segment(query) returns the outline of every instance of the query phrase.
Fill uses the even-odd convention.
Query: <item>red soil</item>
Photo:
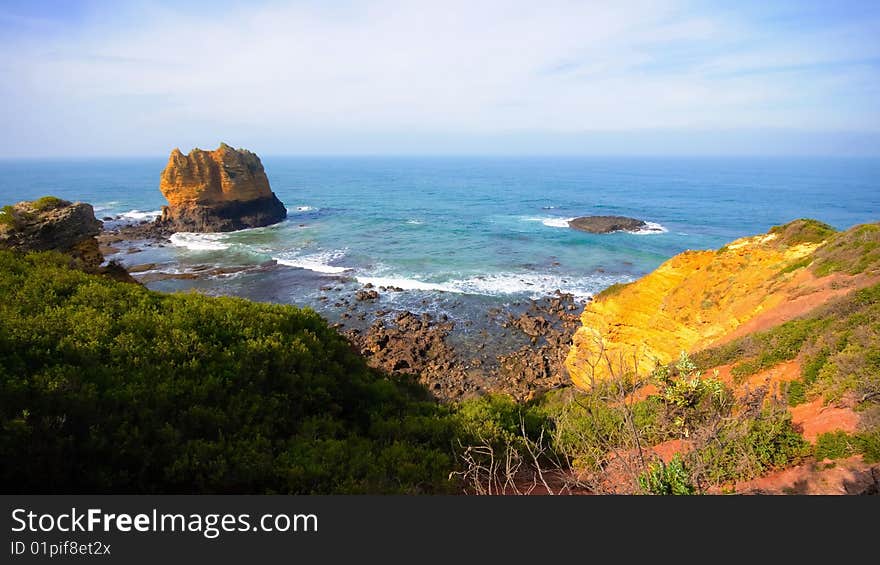
[[[796,285],[796,292],[791,294],[780,304],[758,315],[744,323],[728,334],[716,341],[712,345],[720,345],[752,333],[766,330],[805,314],[833,299],[844,295],[852,291],[880,282],[880,277],[861,275],[854,276],[838,273],[818,278],[808,269],[804,269],[789,282]]]
[[[824,406],[823,399],[819,398],[810,402],[789,408],[792,415],[792,422],[802,430],[802,434],[807,441],[814,443],[819,435],[823,433],[840,430],[849,433],[856,432],[859,421],[859,417],[850,406]]]
[[[836,461],[809,462],[735,485],[734,492],[741,494],[813,494],[830,495],[853,494],[876,494],[880,485],[880,464],[869,465],[863,462],[860,454],[849,458]],[[713,495],[720,493],[722,489],[714,489]]]

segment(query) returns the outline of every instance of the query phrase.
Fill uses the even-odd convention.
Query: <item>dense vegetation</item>
[[[312,311],[229,298],[211,298],[194,294],[164,295],[67,268],[67,258],[50,253],[21,257],[0,251],[0,482],[4,492],[436,492],[453,488],[447,477],[453,465],[452,442],[457,433],[447,410],[426,399],[417,387],[392,382],[371,372],[340,336]]]
[[[585,392],[563,387],[522,404],[502,395],[489,395],[448,406],[436,404],[414,380],[390,379],[369,369],[341,337],[311,310],[193,294],[161,294],[69,268],[69,259],[54,252],[22,256],[0,250],[0,492],[347,493],[527,492],[539,485],[558,492],[580,489],[598,493],[625,490],[663,494],[692,494],[761,475],[811,456],[833,460],[859,453],[868,461],[880,460],[880,411],[875,407],[880,384],[880,285],[864,289],[803,318],[657,369],[645,383],[623,374]],[[826,434],[811,448],[796,431],[781,399],[761,389],[741,399],[716,378],[701,374],[698,367],[740,360],[737,374],[744,375],[803,354],[805,374],[787,390],[788,400],[853,392],[864,398],[866,427],[857,434]],[[673,445],[680,454],[665,464],[651,446]]]
[[[805,218],[801,218],[782,225],[773,226],[768,232],[777,236],[776,240],[777,244],[786,246],[797,245],[805,243],[820,243],[837,233],[835,229],[829,225],[814,219]]]
[[[691,494],[749,479],[789,466],[810,455],[812,451],[791,423],[791,417],[780,400],[760,390],[743,399],[735,399],[731,390],[715,378],[704,376],[687,356],[683,356],[675,365],[658,367],[648,382],[657,391],[647,395],[633,394],[633,384],[624,378],[612,378],[587,393],[568,389],[552,392],[523,405],[504,397],[490,396],[465,405],[479,431],[482,449],[468,461],[471,472],[464,477],[473,488],[488,491],[487,485],[492,483],[496,491],[516,488],[504,475],[510,465],[495,468],[495,477],[489,473],[493,461],[523,461],[540,452],[544,459],[535,462],[545,477],[564,470],[571,489],[581,488],[593,492],[646,492],[654,494]],[[651,446],[668,443],[681,452],[665,465]]]

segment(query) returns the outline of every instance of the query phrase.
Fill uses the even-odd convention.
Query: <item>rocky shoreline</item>
[[[370,366],[394,375],[415,375],[440,401],[453,401],[487,393],[507,393],[519,400],[531,398],[535,393],[568,384],[569,379],[564,362],[584,304],[572,295],[558,291],[541,299],[512,301],[507,307],[494,307],[464,315],[413,311],[388,306],[388,299],[409,291],[393,286],[356,285],[353,280],[342,276],[326,276],[327,283],[321,286],[317,300],[326,306],[327,312],[321,312],[367,361]],[[223,277],[244,271],[251,272],[287,269],[272,261],[247,267],[198,265],[181,272],[163,271],[149,261],[138,263],[136,257],[127,257],[155,247],[167,246],[173,231],[161,222],[142,221],[134,224],[109,224],[97,237],[104,254],[118,254],[127,258],[128,270],[141,284],[167,280],[193,280]],[[433,305],[422,302],[427,311]]]
[[[413,374],[440,400],[456,400],[485,393],[504,392],[519,400],[530,399],[535,393],[562,386],[568,382],[564,361],[578,322],[579,309],[573,296],[557,291],[556,295],[517,304],[518,315],[495,308],[485,312],[485,327],[474,335],[452,335],[457,323],[444,314],[436,316],[429,313],[415,314],[409,311],[378,312],[377,319],[364,330],[339,328],[372,367],[394,374]],[[355,305],[352,309],[359,316],[364,316]]]

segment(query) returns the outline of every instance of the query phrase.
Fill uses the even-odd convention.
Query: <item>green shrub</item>
[[[608,298],[616,295],[620,293],[623,289],[632,283],[614,283],[601,291],[594,296],[594,300],[598,300]]]
[[[811,256],[808,256],[793,262],[779,271],[779,274],[785,274],[801,269],[810,265],[813,260]]]
[[[857,441],[844,431],[836,431],[834,432],[827,432],[819,435],[814,448],[814,453],[817,460],[832,459],[830,460],[846,458],[857,452],[858,448]]]
[[[697,492],[689,473],[680,457],[676,455],[667,465],[661,461],[650,465],[649,469],[638,478],[639,486],[645,494],[658,495],[693,495]]]
[[[0,211],[0,225],[7,226],[16,226],[16,217],[14,208],[10,205],[4,205]]]
[[[795,405],[819,393],[832,400],[839,398],[848,392],[854,392],[859,396],[873,397],[872,391],[880,390],[880,285],[874,285],[841,297],[817,309],[807,317],[789,321],[769,330],[744,337],[722,346],[701,351],[692,356],[696,363],[706,367],[733,363],[732,374],[737,381],[782,362],[793,359],[802,354],[803,361],[800,380],[789,384],[789,403]]]
[[[746,480],[762,475],[772,470],[786,467],[797,462],[809,453],[810,446],[792,426],[790,413],[782,407],[770,406],[761,411],[756,417],[733,422],[721,429],[715,438],[707,445],[691,454],[695,465],[701,469],[700,478],[709,484],[723,484],[731,481]]]
[[[807,400],[807,385],[801,380],[794,380],[789,383],[787,389],[787,400],[789,406],[797,406],[806,402]]]
[[[880,223],[873,223],[860,225],[843,232],[836,234],[825,244],[815,252],[815,259],[812,269],[817,276],[824,276],[836,272],[842,272],[855,275],[864,272],[875,272],[880,270]]]
[[[52,196],[44,196],[31,202],[31,206],[38,211],[43,211],[55,208],[67,203],[67,202],[59,198]]]
[[[777,235],[777,242],[784,245],[789,246],[805,243],[818,243],[824,241],[831,236],[837,233],[835,229],[829,225],[815,219],[801,218],[780,226],[773,226],[768,232]]]
[[[675,366],[659,366],[653,371],[652,378],[658,388],[658,397],[664,409],[664,422],[668,430],[677,436],[689,437],[691,431],[715,416],[726,413],[732,405],[732,394],[717,378],[703,377],[696,365],[686,353],[682,352]]]
[[[880,426],[872,430],[860,432],[856,437],[858,444],[858,449],[863,455],[863,460],[867,463],[875,463],[880,462]]]
[[[67,268],[68,258],[54,252],[22,256],[0,250],[0,380],[0,483],[4,492],[227,493],[386,493],[445,492],[457,486],[447,479],[455,464],[452,446],[459,427],[450,409],[425,400],[425,393],[372,372],[339,334],[312,310],[193,294],[162,294]]]

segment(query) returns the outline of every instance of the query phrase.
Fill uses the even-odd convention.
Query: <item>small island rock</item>
[[[648,228],[648,224],[641,220],[633,218],[621,216],[587,216],[575,218],[569,221],[569,226],[574,229],[596,234],[603,234],[621,231],[633,232],[642,230]]]

